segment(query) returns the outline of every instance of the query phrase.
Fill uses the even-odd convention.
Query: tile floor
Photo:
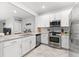
[[[40,46],[36,48],[36,49],[32,51],[28,54],[24,57],[68,57],[68,51],[63,49],[58,49],[54,48],[44,45],[40,45]]]

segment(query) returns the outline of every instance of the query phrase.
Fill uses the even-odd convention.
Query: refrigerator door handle
[[[71,43],[73,43],[73,39],[70,39]]]

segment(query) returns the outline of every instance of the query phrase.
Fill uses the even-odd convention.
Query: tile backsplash
[[[39,27],[38,30],[38,32],[45,33],[49,32],[49,28],[47,27]]]
[[[69,33],[69,27],[56,27],[58,28],[54,27],[56,28],[51,27],[53,28],[47,27],[39,27],[38,30],[38,32],[44,33],[49,32],[61,32],[61,29],[64,29],[64,33]]]

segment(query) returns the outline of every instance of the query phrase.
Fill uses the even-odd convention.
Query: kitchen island
[[[36,44],[36,38],[35,34],[28,34],[25,33],[21,34],[9,35],[1,37],[0,38],[0,56],[3,57],[18,57],[23,56],[33,49],[35,48]]]

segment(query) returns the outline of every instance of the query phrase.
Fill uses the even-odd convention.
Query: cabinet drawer
[[[5,42],[3,43],[4,47],[13,46],[11,45],[16,45],[17,41],[18,40],[13,40],[11,41]]]

